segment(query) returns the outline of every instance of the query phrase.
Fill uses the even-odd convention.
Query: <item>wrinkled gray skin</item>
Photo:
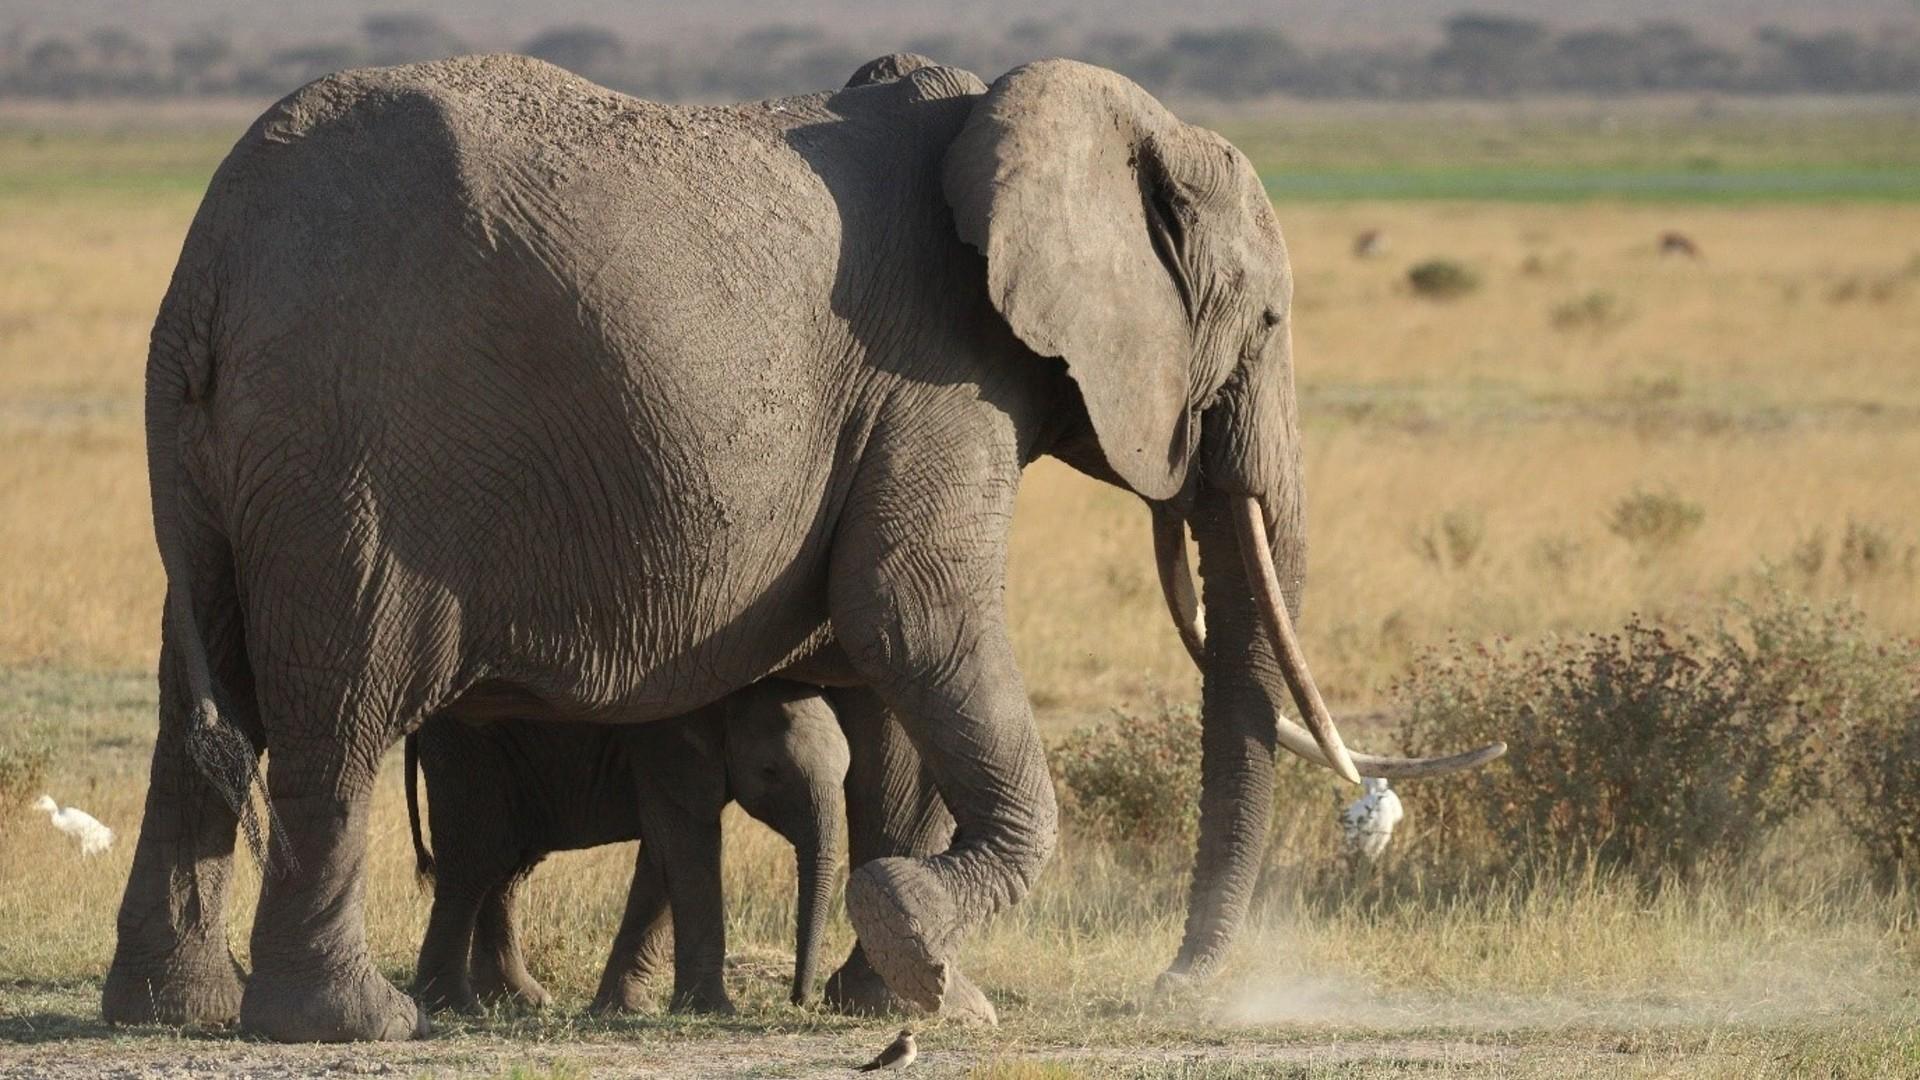
[[[847,905],[862,947],[829,991],[870,1000],[874,971],[906,1002],[937,1011],[960,986],[951,964],[962,934],[1025,895],[1054,848],[1057,809],[1005,623],[1003,564],[1022,467],[1045,453],[1182,517],[1198,541],[1206,611],[1202,833],[1180,973],[1204,974],[1241,922],[1265,837],[1282,682],[1227,515],[1243,496],[1259,497],[1289,606],[1297,605],[1304,548],[1285,245],[1257,176],[1243,155],[1111,72],[1061,60],[1025,65],[985,88],[969,74],[936,66],[838,92],[714,109],[641,103],[527,58],[485,57],[329,76],[264,114],[220,167],[195,221],[153,333],[146,412],[156,531],[169,582],[152,787],[103,1003],[109,1019],[225,1020],[280,1040],[403,1038],[426,1031],[421,1011],[369,962],[361,912],[369,791],[381,753],[428,717],[641,722],[679,715],[778,671],[871,691],[849,727],[853,872]],[[243,990],[223,942],[237,791],[262,748],[275,831]]]
[[[720,811],[732,800],[793,844],[799,873],[793,1002],[807,1001],[816,981],[818,947],[841,853],[847,746],[831,707],[814,687],[770,678],[682,719],[646,725],[558,725],[502,721],[476,727],[436,716],[408,738],[407,794],[420,869],[435,880],[434,904],[416,970],[413,995],[431,1008],[476,1009],[480,1000],[509,998],[539,1008],[552,999],[527,970],[512,913],[520,883],[548,853],[642,839],[628,905],[593,1005],[596,1012],[637,1012],[673,937],[674,1008],[729,1013],[734,1010],[724,987],[725,925],[720,876]],[[413,766],[417,759],[425,778],[436,859],[422,842]]]

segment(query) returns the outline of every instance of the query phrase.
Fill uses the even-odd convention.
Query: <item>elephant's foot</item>
[[[544,1009],[551,1005],[553,999],[544,986],[522,967],[495,968],[483,962],[476,962],[472,976],[473,991],[481,1002],[496,1005],[515,1005],[530,1009]]]
[[[834,1010],[853,1015],[873,1016],[906,1014],[919,1011],[893,993],[867,962],[862,950],[857,947],[845,962],[828,980],[824,994],[825,1003]],[[997,1025],[997,1013],[990,1001],[962,972],[949,966],[948,991],[939,1015],[967,1024]]]
[[[889,988],[915,1007],[941,1015],[955,983],[950,957],[961,930],[960,913],[953,897],[934,873],[919,861],[901,858],[885,858],[862,865],[850,877],[846,895],[847,910],[866,958]]]
[[[478,996],[464,973],[432,973],[422,972],[417,974],[409,993],[429,1012],[449,1011],[469,1015],[479,1014],[482,1010]]]
[[[340,971],[272,972],[257,970],[246,986],[240,1012],[242,1030],[279,1041],[302,1042],[393,1041],[425,1037],[431,1030],[424,1010],[375,971],[369,962],[362,960]]]
[[[598,992],[588,1007],[588,1014],[603,1017],[647,1013],[650,1002],[642,987],[624,984],[612,990],[604,989]]]
[[[673,1011],[729,1016],[735,1014],[736,1009],[720,978],[696,980],[691,986],[684,986],[677,980],[669,1007]]]
[[[885,983],[866,961],[863,953],[857,949],[827,981],[823,995],[825,1003],[834,1010],[852,1015],[879,1016],[907,1013],[909,1006],[889,989]]]
[[[958,970],[949,967],[948,992],[942,1004],[940,1016],[970,1026],[997,1026],[997,1012],[991,1002],[977,986]]]
[[[244,985],[238,966],[223,947],[199,962],[183,965],[177,962],[152,972],[136,970],[134,965],[116,962],[108,972],[102,994],[102,1015],[109,1024],[230,1025],[239,1018]]]
[[[1190,994],[1199,986],[1201,981],[1188,972],[1174,970],[1170,968],[1157,977],[1152,992],[1152,997],[1155,1001],[1166,1002],[1176,1001]]]

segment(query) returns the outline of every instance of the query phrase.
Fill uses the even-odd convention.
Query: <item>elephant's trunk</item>
[[[844,812],[836,800],[832,806],[814,814],[813,835],[800,838],[795,844],[798,883],[794,974],[790,1000],[795,1004],[803,1004],[811,999],[817,979],[821,944],[829,911],[831,894],[841,862],[840,833]]]
[[[1269,535],[1262,509],[1255,499],[1212,491],[1201,494],[1190,519],[1200,552],[1207,626],[1202,642],[1203,700],[1202,789],[1198,843],[1185,932],[1180,952],[1163,979],[1170,982],[1204,978],[1222,959],[1247,912],[1265,850],[1274,787],[1273,757],[1278,746],[1344,775],[1401,777],[1437,775],[1485,764],[1505,752],[1502,742],[1441,758],[1392,758],[1354,752],[1341,771],[1328,751],[1345,752],[1304,661],[1275,562],[1285,565],[1296,583],[1304,563],[1304,540],[1296,514],[1281,514],[1278,533]],[[1178,519],[1157,511],[1154,524],[1163,580],[1191,580]],[[1322,727],[1312,733],[1284,717],[1280,707],[1289,691],[1310,723],[1317,715]],[[1177,625],[1198,605],[1185,605],[1177,588],[1169,585],[1166,593]]]
[[[1203,978],[1217,965],[1245,917],[1264,851],[1274,789],[1273,765],[1283,684],[1272,643],[1263,632],[1253,586],[1247,579],[1233,524],[1233,499],[1207,492],[1195,508],[1192,521],[1199,548],[1208,622],[1203,669],[1202,787],[1198,844],[1183,944],[1166,978]]]

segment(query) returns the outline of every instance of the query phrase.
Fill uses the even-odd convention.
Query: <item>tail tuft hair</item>
[[[267,819],[264,825],[251,797],[253,786],[260,781],[256,750],[235,727],[222,721],[210,703],[202,703],[186,736],[186,750],[189,757],[238,819],[250,853],[266,877],[286,877],[296,873],[299,866],[269,798],[263,798]]]

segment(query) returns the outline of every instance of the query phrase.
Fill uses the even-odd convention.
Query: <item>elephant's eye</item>
[[[1268,329],[1276,327],[1284,317],[1280,310],[1270,307],[1263,311],[1262,316],[1263,325]]]

